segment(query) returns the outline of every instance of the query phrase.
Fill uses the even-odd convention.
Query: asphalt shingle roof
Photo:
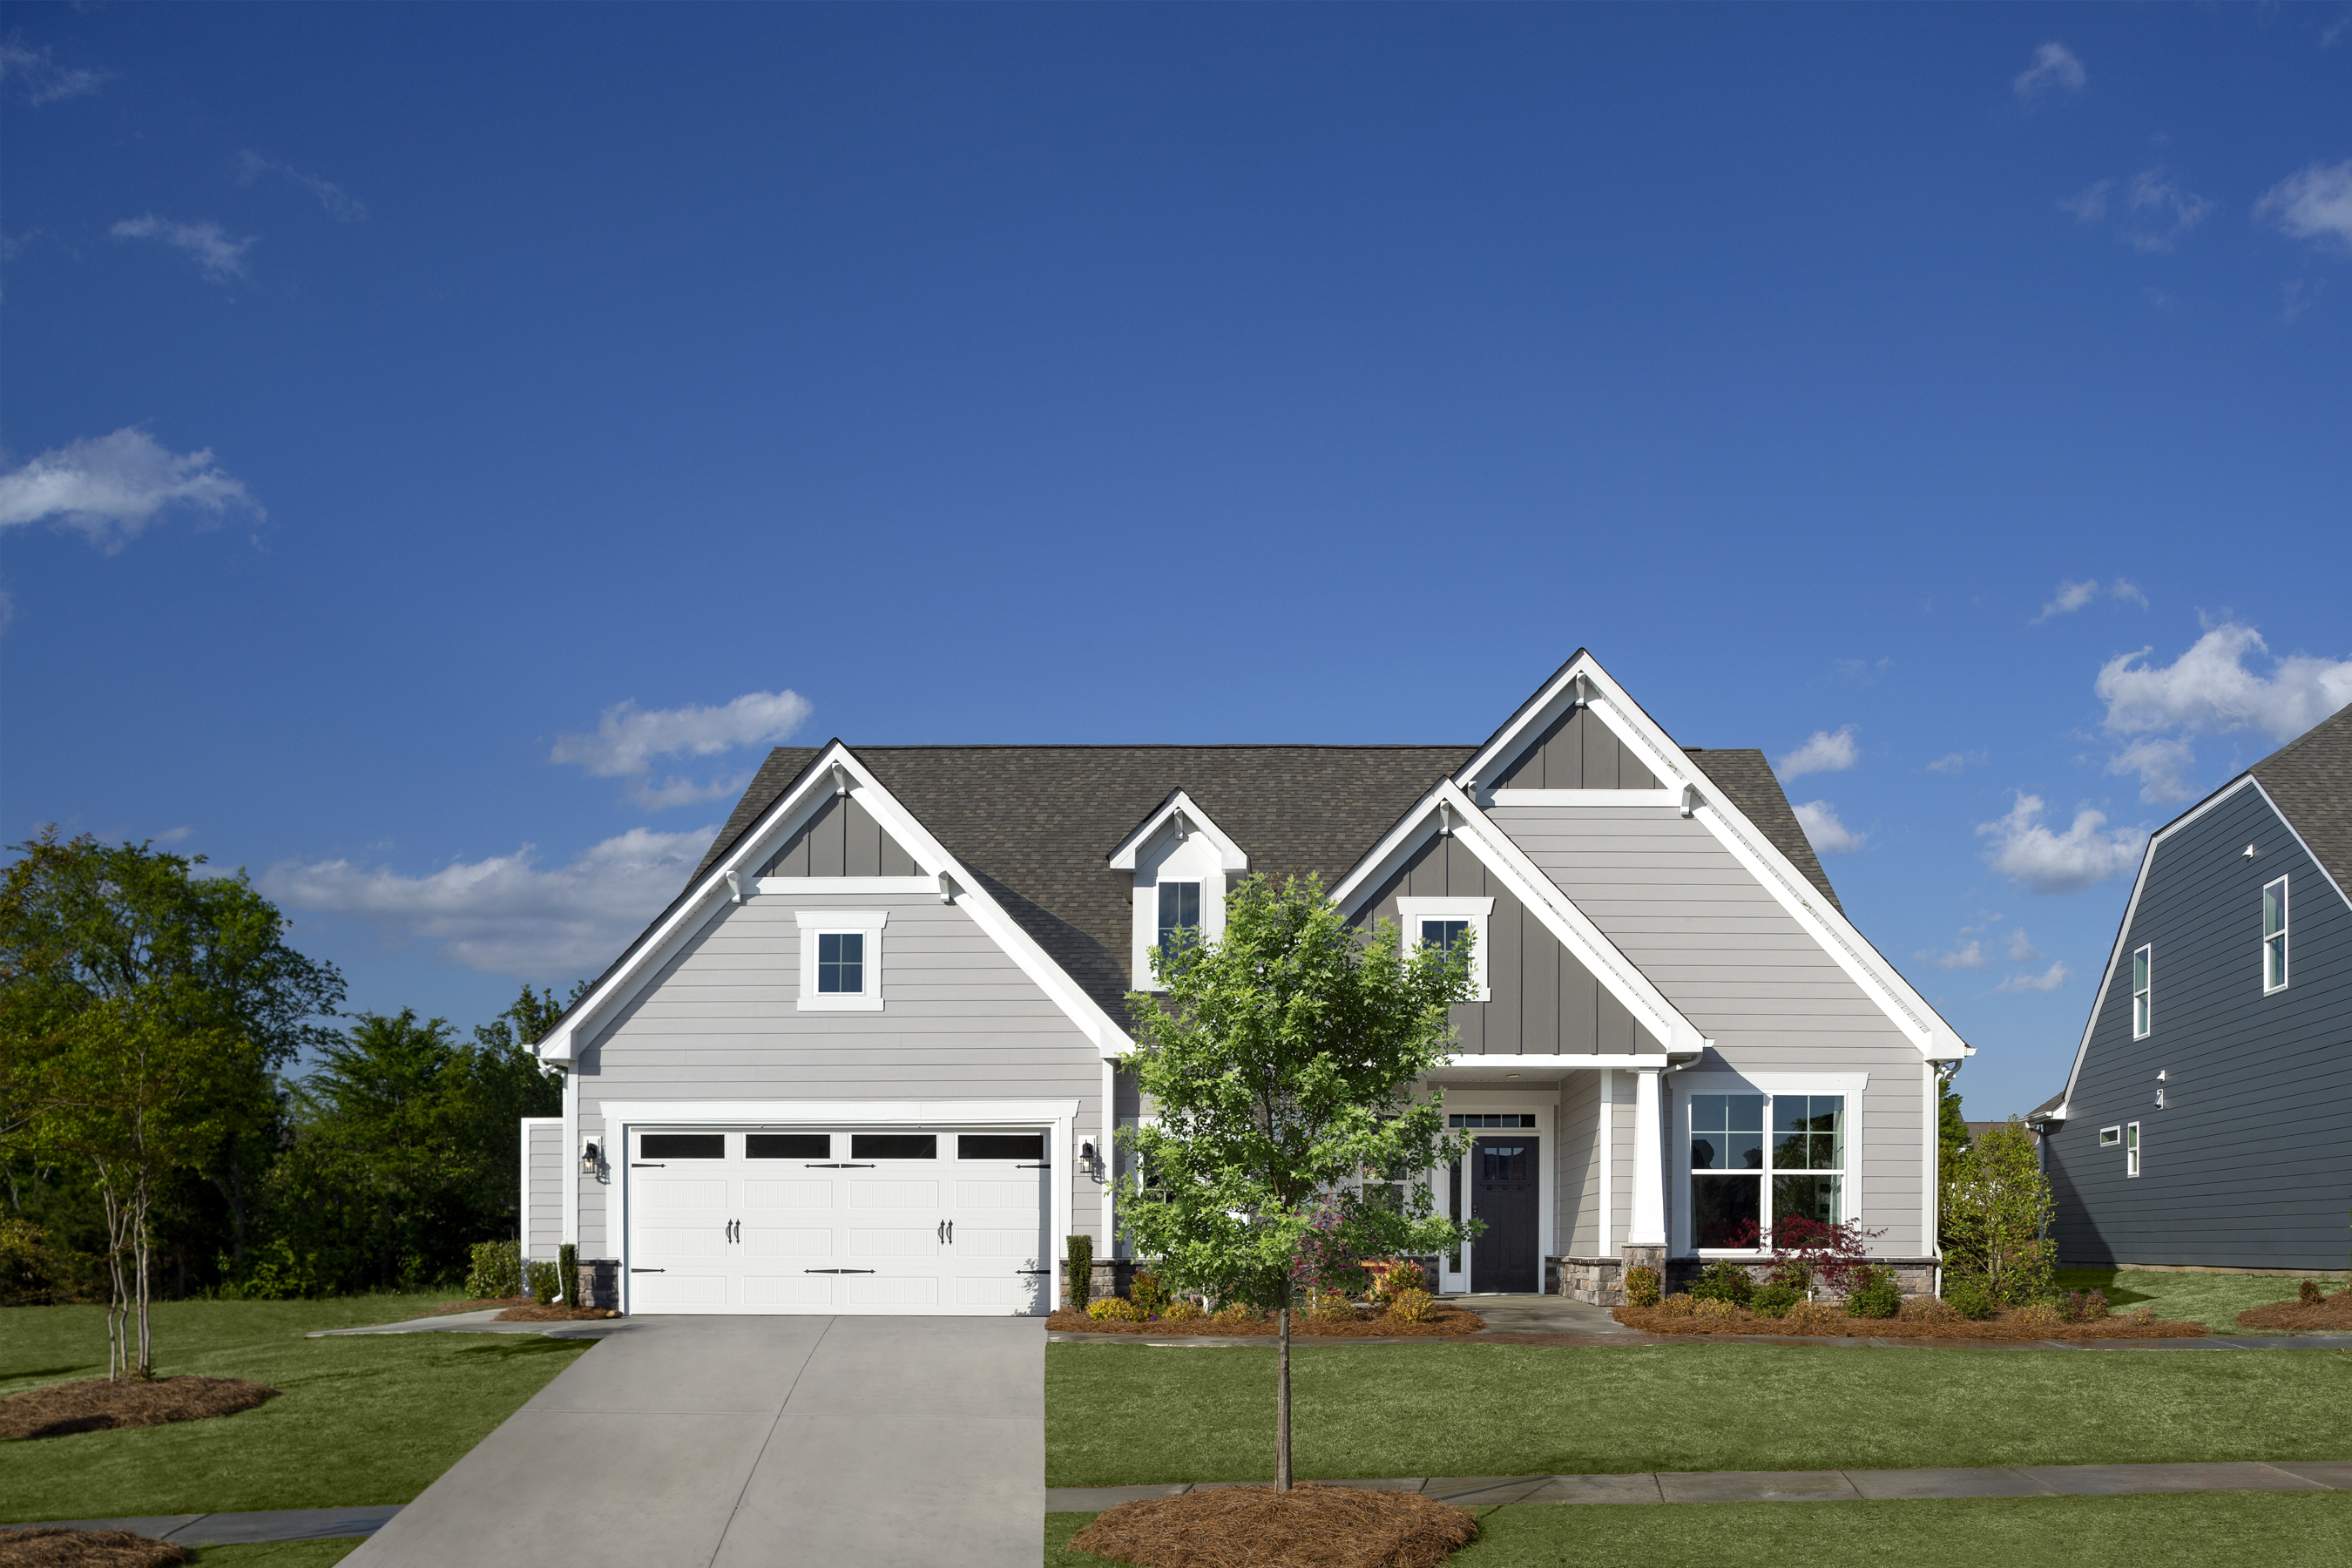
[[[2249,769],[2340,888],[2352,893],[2352,706],[2347,706]]]
[[[1843,906],[1762,751],[1749,748],[1706,749],[1685,747],[1685,751],[1736,805],[1842,914]]]

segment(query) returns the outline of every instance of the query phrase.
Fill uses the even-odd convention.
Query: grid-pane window
[[[2141,1124],[2136,1121],[2128,1124],[2126,1129],[2126,1176],[2136,1178],[2141,1174]]]
[[[1450,955],[1472,929],[1471,921],[1457,919],[1427,919],[1420,921],[1422,943]]]
[[[862,994],[865,990],[865,934],[861,932],[821,932],[817,938],[817,989],[820,994]]]
[[[1845,1146],[1843,1095],[1695,1095],[1691,1101],[1691,1210],[1695,1243],[1703,1249],[1752,1246],[1777,1223],[1795,1216],[1833,1225],[1842,1221]]]
[[[2132,957],[2133,1037],[2137,1038],[2148,1037],[2152,1027],[2152,946],[2144,945],[2135,950]]]
[[[1163,954],[1171,951],[1180,931],[1191,931],[1197,936],[1200,931],[1202,883],[1196,881],[1162,881],[1158,884],[1158,943]]]
[[[2283,877],[2264,886],[2263,896],[2264,988],[2266,992],[2284,988],[2288,980],[2288,879]]]

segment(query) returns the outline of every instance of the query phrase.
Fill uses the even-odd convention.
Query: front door
[[[1534,1293],[1541,1289],[1538,1247],[1538,1138],[1532,1134],[1477,1137],[1471,1153],[1472,1214],[1485,1226],[1472,1245],[1472,1290],[1478,1292]]]

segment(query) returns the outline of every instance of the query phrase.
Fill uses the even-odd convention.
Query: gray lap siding
[[[1098,1141],[1102,1062],[1098,1049],[962,910],[923,894],[757,896],[742,905],[728,905],[671,958],[642,991],[589,1041],[578,1069],[582,1135],[605,1132],[602,1107],[607,1100],[951,1100],[1058,1099],[1081,1102],[1076,1134]],[[881,942],[880,1012],[803,1012],[797,1007],[801,945],[798,910],[887,910]],[[605,1211],[606,1182],[582,1176],[580,1224],[583,1256],[618,1256]],[[1052,1155],[1070,1181],[1072,1224],[1087,1231],[1098,1225],[1099,1188],[1076,1172],[1070,1150]]]
[[[2068,1121],[2047,1139],[2043,1153],[2059,1208],[2056,1234],[2063,1261],[2089,1265],[2140,1263],[2327,1269],[2346,1268],[2347,1205],[2352,1205],[2352,912],[2259,792],[2245,786],[2158,844],[2121,946],[2121,959],[2097,1001],[2087,1049],[2068,1100]],[[2283,874],[2290,877],[2290,985],[2281,993],[2263,993],[2260,946],[2262,887]],[[2152,1033],[2131,1038],[2130,952],[2152,945]],[[2141,1124],[2142,1175],[2127,1176],[2123,1147],[2100,1148],[2099,1130]],[[2161,1070],[2166,1108],[2154,1106]]]

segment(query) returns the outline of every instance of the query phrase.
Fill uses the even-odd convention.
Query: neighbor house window
[[[2122,1141],[2123,1130],[2119,1125],[2101,1129],[2098,1135],[2100,1147],[2105,1148],[2119,1146]]]
[[[2127,1177],[2137,1178],[2141,1173],[2141,1124],[2136,1121],[2126,1125],[2126,1159]]]
[[[1158,946],[1163,956],[1171,952],[1179,939],[1179,931],[1191,931],[1195,942],[1200,939],[1202,923],[1202,883],[1195,881],[1162,881],[1158,884]]]
[[[883,938],[887,911],[802,910],[795,912],[801,938],[799,994],[796,1005],[802,1011],[877,1011],[883,1008]]]
[[[1406,896],[1398,899],[1398,918],[1406,949],[1431,948],[1450,954],[1467,942],[1471,950],[1472,1000],[1484,1001],[1492,999],[1488,981],[1488,930],[1495,901],[1492,898]]]
[[[2152,1029],[2152,945],[2144,945],[2135,950],[2132,958],[2132,996],[2133,1038],[2147,1037]]]
[[[2264,886],[2263,894],[2263,982],[2265,993],[2284,988],[2288,982],[2288,878],[2283,877]]]
[[[1795,1216],[1832,1224],[1842,1223],[1845,1150],[1843,1095],[1696,1095],[1691,1098],[1691,1212],[1695,1242],[1702,1248],[1753,1247],[1777,1224]]]

